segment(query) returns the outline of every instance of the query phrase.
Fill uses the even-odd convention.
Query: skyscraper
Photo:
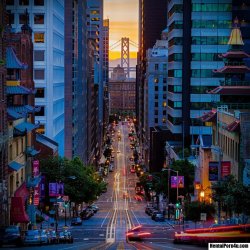
[[[228,48],[227,44],[231,29],[232,17],[232,0],[215,1],[217,3],[211,3],[211,1],[194,1],[170,0],[168,6],[168,27],[169,33],[168,38],[169,46],[168,69],[167,118],[167,125],[174,137],[174,141],[179,141],[189,147],[191,140],[201,134],[208,135],[212,133],[211,128],[203,126],[197,118],[212,107],[214,101],[217,101],[212,94],[206,93],[210,90],[219,85],[222,79],[221,75],[213,73],[213,69],[222,67],[223,63],[218,54],[226,52]]]
[[[88,125],[87,118],[87,56],[86,52],[87,50],[87,38],[86,15],[86,1],[71,0],[65,2],[65,112],[68,116],[65,116],[65,157],[71,158],[78,156],[83,162],[87,163],[88,159],[87,146],[87,135],[88,137],[87,129]]]
[[[9,1],[7,8],[13,29],[17,32],[20,31],[25,19],[25,12],[27,8],[29,16],[29,23],[32,29],[33,33],[32,37],[34,46],[34,80],[37,93],[35,97],[35,104],[41,106],[41,110],[35,114],[35,119],[40,122],[40,127],[39,131],[59,143],[59,155],[64,156],[64,120],[65,116],[64,111],[64,42],[64,0],[35,0],[33,1]]]
[[[143,105],[144,97],[144,82],[146,70],[146,53],[147,49],[151,48],[155,45],[156,40],[161,38],[161,32],[166,28],[167,24],[167,0],[158,0],[154,1],[148,0],[140,0],[139,3],[139,49],[137,58],[136,85],[136,115],[137,125],[139,129],[139,136],[142,144],[143,142],[143,132],[142,128],[144,127],[144,109]]]

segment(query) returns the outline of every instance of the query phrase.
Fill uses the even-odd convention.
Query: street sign
[[[200,220],[202,221],[206,221],[206,217],[208,215],[205,213],[200,213]]]

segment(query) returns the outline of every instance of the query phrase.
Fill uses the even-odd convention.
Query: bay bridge
[[[125,71],[127,78],[131,77],[130,76],[130,72],[135,72],[136,70],[136,68],[134,67],[130,67],[130,46],[132,46],[136,48],[136,49],[138,48],[138,44],[126,37],[123,37],[118,41],[111,45],[109,48],[110,51],[115,50],[119,45],[121,48],[121,67],[123,67]],[[114,67],[109,67],[109,71],[113,71]]]

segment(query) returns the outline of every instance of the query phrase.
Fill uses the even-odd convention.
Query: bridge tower
[[[129,38],[125,37],[124,36],[121,40],[121,67],[123,67],[124,68],[126,73],[127,73],[127,78],[131,77],[130,76],[129,74],[130,72],[130,67],[129,63],[130,59],[129,54]]]

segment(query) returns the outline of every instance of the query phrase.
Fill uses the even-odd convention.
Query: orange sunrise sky
[[[127,37],[131,40],[138,44],[138,0],[104,0],[104,19],[109,19],[110,25],[109,36],[110,34],[110,46],[121,39],[123,37]],[[120,58],[120,54],[121,46],[118,46],[114,51],[110,51],[110,59],[112,60],[118,58]],[[136,54],[137,48],[130,46],[130,58],[136,58]]]

